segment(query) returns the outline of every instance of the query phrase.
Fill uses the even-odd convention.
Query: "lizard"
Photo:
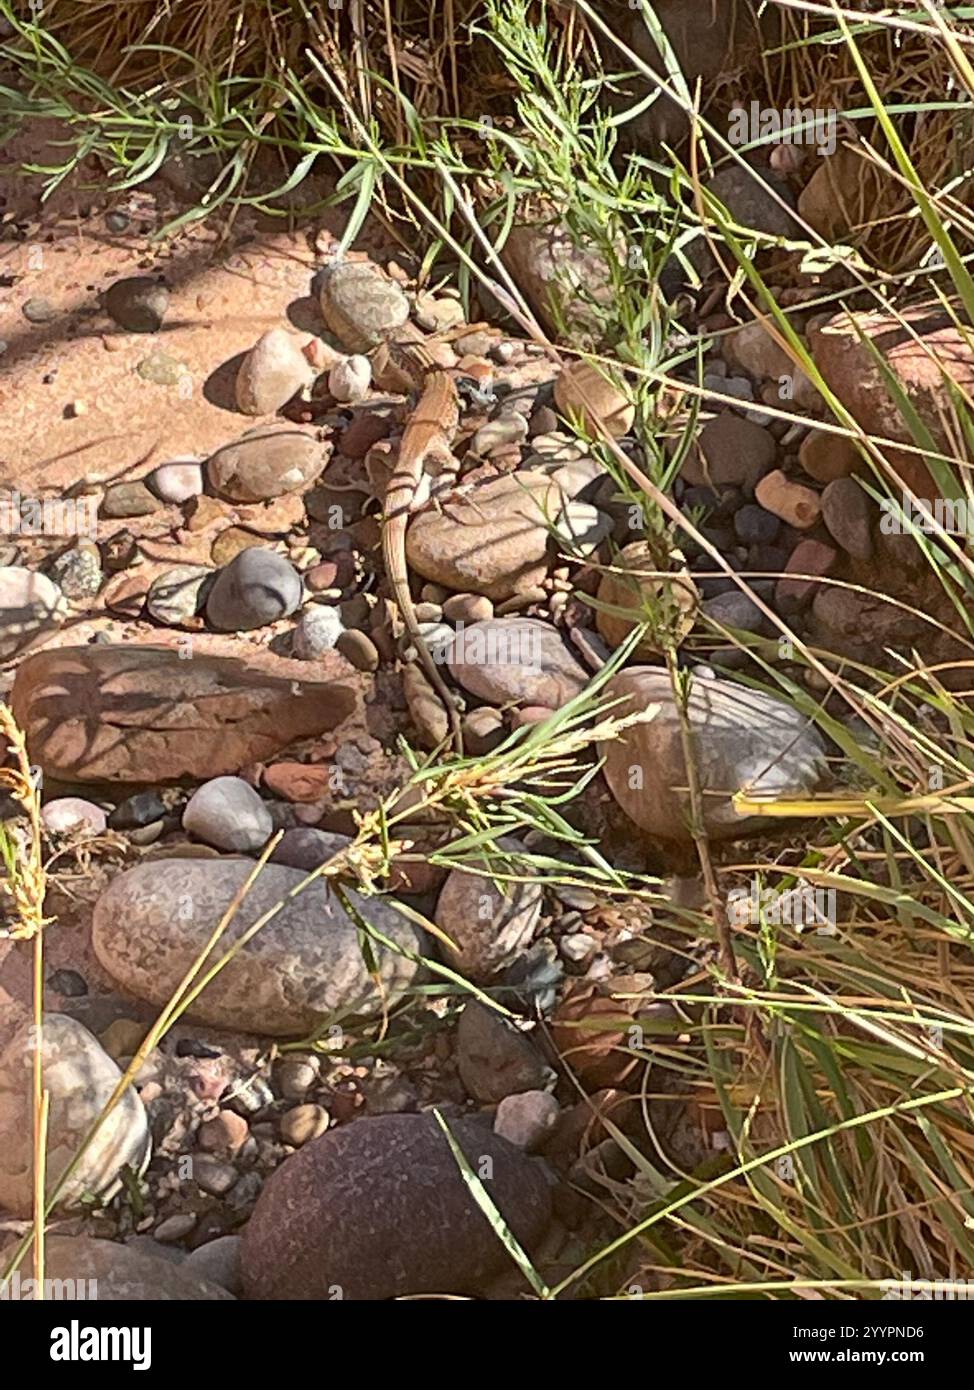
[[[435,478],[457,475],[459,465],[450,448],[459,423],[459,401],[456,385],[448,371],[438,365],[420,341],[388,345],[396,357],[401,356],[408,374],[420,383],[420,395],[401,439],[398,458],[386,488],[383,503],[382,544],[385,567],[403,621],[426,674],[446,709],[456,752],[463,755],[462,733],[456,703],[421,633],[410,590],[405,548],[406,530],[410,514],[427,503],[434,490]]]

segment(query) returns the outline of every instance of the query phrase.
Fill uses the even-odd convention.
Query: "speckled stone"
[[[372,1011],[380,1004],[362,957],[357,929],[322,882],[309,885],[272,918],[209,983],[191,1013],[204,1022],[269,1036],[305,1036],[335,1011]],[[97,958],[120,985],[153,1004],[164,1003],[214,929],[254,865],[245,859],[169,859],[141,864],[117,876],[99,898],[94,911],[92,938]],[[260,873],[223,939],[228,948],[264,913],[279,903],[305,876],[301,871],[271,864]],[[383,934],[410,952],[422,951],[421,933],[390,906],[352,894],[357,910]],[[386,1005],[392,1002],[417,975],[418,965],[375,942]]]
[[[509,1258],[467,1185],[447,1139],[433,1114],[399,1114],[363,1119],[327,1132],[287,1159],[269,1179],[243,1235],[242,1264],[244,1294],[251,1299],[328,1299],[381,1300],[408,1294],[436,1293],[481,1294],[490,1278],[506,1268]],[[447,1121],[456,1142],[519,1243],[530,1251],[541,1237],[551,1215],[550,1187],[545,1168],[474,1120]]]

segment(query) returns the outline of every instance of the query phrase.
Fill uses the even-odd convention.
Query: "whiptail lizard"
[[[427,503],[433,494],[436,480],[455,478],[459,468],[451,446],[459,421],[459,405],[456,384],[447,371],[439,366],[421,342],[388,343],[391,352],[418,384],[421,393],[401,439],[398,459],[386,489],[383,504],[382,546],[387,575],[408,633],[426,673],[447,712],[456,752],[462,754],[462,735],[456,703],[420,631],[410,591],[405,548],[406,530],[410,514]]]

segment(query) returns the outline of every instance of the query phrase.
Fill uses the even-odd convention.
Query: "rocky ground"
[[[64,191],[41,215],[29,186],[6,184],[0,315],[0,483],[6,496],[69,504],[94,523],[83,536],[0,536],[0,647],[8,697],[43,779],[45,848],[49,858],[45,1055],[51,1110],[49,1173],[59,1174],[273,833],[285,832],[234,921],[233,939],[286,899],[154,1048],[70,1180],[48,1252],[50,1271],[86,1272],[121,1297],[381,1298],[419,1292],[503,1296],[520,1288],[505,1252],[472,1202],[434,1112],[438,1110],[513,1231],[552,1280],[612,1231],[596,1198],[632,1169],[602,1121],[637,1130],[645,1066],[621,1046],[630,1003],[680,1033],[662,993],[697,965],[669,932],[679,911],[700,904],[686,819],[682,742],[669,679],[651,646],[636,653],[608,691],[659,715],[605,746],[606,766],[566,812],[618,868],[667,880],[655,902],[527,880],[512,887],[427,861],[440,830],[417,819],[408,855],[381,887],[415,909],[403,916],[382,896],[350,900],[385,939],[370,970],[354,915],[321,882],[288,899],[307,874],[349,845],[359,822],[411,776],[398,736],[430,751],[447,735],[446,715],[413,659],[382,567],[378,506],[413,399],[381,343],[401,331],[429,338],[441,362],[471,381],[456,447],[464,485],[454,499],[411,520],[407,553],[422,630],[462,701],[467,754],[486,758],[514,731],[543,721],[577,695],[632,630],[624,612],[648,592],[673,602],[693,683],[689,717],[701,750],[706,831],[717,845],[763,831],[729,807],[730,789],[800,794],[837,777],[835,752],[793,707],[731,681],[749,659],[725,629],[764,639],[762,655],[787,674],[794,660],[763,610],[687,546],[684,567],[655,578],[647,537],[601,458],[566,425],[578,383],[509,329],[467,323],[451,288],[418,288],[410,253],[374,238],[336,259],[336,224],[281,233],[251,218],[152,241],[176,195],[158,179],[108,206]],[[738,325],[702,300],[699,327],[715,335],[704,384],[715,396],[674,495],[759,598],[817,647],[853,657],[922,642],[935,600],[911,542],[880,532],[876,507],[853,479],[858,456],[810,424],[825,408],[760,324]],[[29,1224],[31,1163],[24,1059],[29,1049],[30,963],[23,943],[0,939],[0,1230],[13,1238]],[[821,290],[807,283],[783,291],[822,371],[868,430],[905,444],[901,422],[884,410],[875,366],[847,319],[800,308]],[[929,373],[923,337],[952,330],[924,321],[915,340],[878,321],[869,328],[935,428],[946,387]],[[694,1167],[723,1141],[698,1110],[666,1099],[662,1073],[649,1084],[655,1123],[679,1169]],[[624,449],[640,459],[626,394],[598,378],[589,382]],[[550,263],[537,239],[521,244],[523,286],[537,294]],[[421,956],[437,958],[486,996],[431,983]],[[601,1016],[619,1028],[580,1046],[577,1023]],[[544,855],[558,848],[532,831],[515,847]]]

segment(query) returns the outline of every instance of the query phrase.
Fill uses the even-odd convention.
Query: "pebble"
[[[298,1148],[316,1139],[328,1129],[331,1118],[328,1111],[322,1106],[314,1103],[296,1105],[281,1117],[279,1127],[282,1140],[293,1147]]]
[[[302,584],[299,574],[288,561],[267,548],[253,547],[242,551],[216,576],[206,602],[206,620],[219,631],[233,632],[255,629],[292,614],[299,606],[302,598]]]
[[[536,471],[521,470],[512,475],[495,478],[476,486],[468,496],[461,497],[442,514],[432,510],[418,514],[409,526],[405,543],[410,567],[425,578],[460,592],[474,592],[500,602],[542,583],[547,573],[548,535],[546,520],[558,506],[557,490],[548,477]]]
[[[791,479],[780,469],[776,469],[760,480],[755,491],[758,502],[768,511],[796,529],[807,530],[817,524],[821,517],[821,503],[819,493]]]
[[[100,552],[93,542],[82,539],[74,546],[58,555],[48,567],[49,576],[59,587],[66,598],[77,601],[97,596],[103,580],[103,575]]]
[[[418,957],[429,951],[420,929],[380,899],[349,894],[355,910],[394,946],[371,942],[379,970],[375,983],[362,956],[358,928],[323,882],[313,882],[289,897],[306,878],[303,872],[276,864],[266,866],[253,882],[222,944],[228,947],[265,913],[281,908],[216,974],[193,1005],[193,1016],[200,1022],[266,1037],[305,1037],[339,1013],[367,1013],[394,1006],[420,970]],[[246,858],[163,858],[142,863],[117,875],[99,897],[93,913],[92,942],[97,959],[121,988],[154,1005],[165,1003],[254,869]],[[264,1083],[267,1100],[257,1102],[257,1110],[275,1099]],[[249,1115],[236,1098],[227,1104]]]
[[[545,1091],[532,1090],[504,1097],[498,1105],[494,1122],[494,1133],[528,1153],[536,1151],[553,1130],[561,1110],[556,1099]]]
[[[22,313],[29,322],[36,324],[43,324],[51,322],[59,316],[59,310],[45,297],[33,297],[24,302],[22,309]]]
[[[208,1284],[218,1286],[226,1290],[236,1298],[242,1291],[240,1263],[241,1237],[236,1235],[224,1235],[207,1242],[188,1253],[180,1266],[183,1273],[192,1275]]]
[[[214,565],[221,568],[229,564],[246,549],[264,547],[267,538],[238,526],[230,526],[217,535],[210,548],[210,557]]]
[[[230,1163],[205,1155],[193,1157],[193,1178],[202,1191],[214,1196],[223,1196],[234,1186],[239,1176],[235,1167]]]
[[[474,982],[486,981],[517,958],[530,944],[539,922],[542,906],[542,889],[537,881],[505,882],[459,869],[451,869],[440,892],[434,915],[435,923],[454,945],[442,945],[443,957],[450,966]],[[510,837],[502,837],[498,842],[499,849],[515,851],[521,847]],[[488,870],[487,860],[477,866]]]
[[[570,554],[586,557],[590,556],[613,530],[613,522],[611,517],[589,504],[573,500],[568,502],[555,517],[554,528],[557,539],[562,543]]]
[[[146,479],[148,485],[161,500],[169,504],[179,505],[201,494],[203,488],[202,465],[198,460],[186,458],[170,461],[155,468]]]
[[[122,518],[139,517],[151,514],[160,509],[159,499],[153,495],[142,481],[131,481],[113,485],[106,490],[100,509],[101,515],[108,518]]]
[[[345,629],[338,608],[328,605],[316,603],[308,606],[302,613],[292,635],[292,653],[298,660],[317,660],[327,652],[335,648]]]
[[[559,941],[559,951],[565,959],[572,963],[578,964],[584,962],[594,955],[598,948],[598,942],[591,936],[583,932],[574,932],[562,936]]]
[[[831,574],[839,558],[835,548],[822,541],[805,537],[792,552],[787,563],[784,576],[777,581],[774,593],[775,605],[784,616],[798,612],[812,602],[821,586],[818,580]],[[797,576],[810,576],[803,579]]]
[[[8,659],[37,636],[58,626],[68,614],[67,605],[59,586],[46,576],[21,566],[0,567],[0,660]]]
[[[857,480],[852,476],[833,480],[824,489],[821,496],[822,517],[831,535],[844,550],[854,558],[865,561],[870,559],[873,553],[872,526],[876,511],[876,505]]]
[[[864,466],[862,456],[850,440],[845,437],[813,430],[803,440],[799,450],[799,461],[804,472],[817,481],[827,483],[842,477],[850,476]]]
[[[263,846],[274,830],[270,812],[255,790],[241,778],[224,775],[207,782],[196,791],[187,803],[182,819],[183,830],[218,849],[243,853],[257,853]]]
[[[757,504],[749,503],[739,508],[734,515],[734,526],[737,537],[746,545],[772,543],[777,537],[782,527],[779,518]]]
[[[45,827],[50,833],[67,834],[81,832],[90,835],[102,834],[107,827],[107,816],[102,808],[83,798],[70,796],[56,799],[46,803],[42,809],[41,818]]]
[[[219,1301],[233,1299],[226,1288],[208,1280],[189,1268],[180,1251],[171,1250],[147,1238],[129,1237],[125,1244],[109,1239],[96,1239],[81,1235],[52,1235],[45,1243],[45,1275],[57,1286],[96,1289],[99,1303],[119,1302],[134,1306],[139,1303]]]
[[[196,1227],[198,1218],[196,1214],[191,1212],[173,1214],[165,1219],[153,1230],[155,1239],[165,1244],[177,1242],[186,1238]]]
[[[463,688],[480,699],[500,706],[511,702],[556,708],[566,703],[582,690],[588,679],[587,673],[566,646],[559,632],[549,624],[536,618],[497,618],[459,629],[452,643],[448,665],[451,674]]]
[[[443,601],[442,608],[443,617],[452,623],[462,623],[467,625],[490,620],[494,615],[494,605],[490,599],[482,595],[463,593],[449,596]]]
[[[478,1205],[435,1115],[398,1114],[362,1118],[328,1131],[287,1158],[267,1182],[242,1236],[243,1295],[256,1300],[306,1299],[389,1300],[403,1295],[444,1294],[485,1295],[492,1277],[510,1268],[510,1256]],[[476,1119],[451,1117],[446,1123],[472,1172],[490,1175],[485,1184],[495,1207],[520,1247],[533,1257],[551,1218],[551,1184],[544,1165],[513,1147]]]
[[[47,1143],[47,1191],[50,1195],[122,1077],[118,1067],[87,1028],[66,1014],[46,1012],[43,1019],[42,1058],[43,1083],[50,1096]],[[29,1057],[33,1042],[33,1023],[25,1022],[12,1036],[0,1060],[0,1203],[12,1216],[30,1216],[33,1199],[33,1135]],[[109,1201],[120,1185],[120,1174],[126,1166],[139,1175],[148,1160],[151,1145],[145,1108],[132,1086],[127,1087],[68,1178],[58,1205],[76,1207],[89,1194]]]
[[[748,595],[735,588],[705,601],[701,606],[701,612],[704,617],[709,618],[723,627],[758,634],[769,634],[774,630],[771,621]]]
[[[156,791],[145,791],[134,794],[121,802],[108,816],[108,824],[111,829],[126,830],[145,827],[163,818],[167,813],[167,806]]]
[[[103,298],[104,308],[111,318],[126,331],[141,333],[155,333],[161,329],[169,304],[169,293],[166,287],[154,278],[146,276],[135,276],[118,280],[108,287]]]
[[[725,411],[707,422],[700,434],[695,448],[690,451],[684,463],[681,476],[690,485],[708,485],[716,488],[739,487],[750,495],[762,477],[773,467],[777,452],[776,442],[771,434],[761,426],[742,418],[732,411]]]
[[[294,827],[286,831],[272,854],[270,862],[277,863],[298,869],[305,873],[311,872],[346,847],[351,842],[348,836],[311,827]]]
[[[284,1057],[275,1068],[274,1079],[280,1093],[286,1100],[303,1100],[316,1083],[319,1075],[319,1067],[316,1060],[293,1057]]]
[[[620,437],[629,432],[635,419],[635,409],[626,390],[611,380],[594,364],[578,361],[567,365],[555,380],[554,402],[558,411],[568,420],[578,419],[586,434],[596,438],[600,437],[598,427],[588,405],[600,415],[611,436]]]
[[[49,988],[67,998],[77,998],[84,997],[89,993],[87,983],[80,973],[71,969],[62,968],[53,972],[48,976],[46,983]]]
[[[328,389],[337,402],[357,402],[362,400],[368,395],[372,381],[372,367],[368,357],[361,354],[354,354],[337,362],[331,369],[328,375]]]
[[[491,752],[502,743],[506,735],[503,714],[487,705],[469,712],[463,718],[462,725],[465,747],[473,756],[482,756]]]
[[[246,1118],[233,1111],[224,1109],[219,1111],[217,1115],[201,1124],[197,1136],[200,1147],[208,1153],[223,1154],[231,1156],[239,1152],[249,1137],[250,1131]]]
[[[152,582],[146,596],[145,606],[148,614],[157,621],[167,626],[181,627],[192,624],[204,607],[209,587],[216,575],[211,568],[192,565],[179,565],[157,576]]]
[[[485,457],[496,449],[512,444],[520,444],[528,435],[528,423],[522,414],[512,411],[504,411],[479,427],[470,442],[470,451],[477,457]]]
[[[284,406],[313,379],[313,368],[299,346],[297,337],[286,329],[274,328],[264,333],[241,361],[235,383],[236,404],[242,413],[252,416],[272,415]]]
[[[178,386],[184,377],[188,377],[188,370],[184,362],[158,348],[136,365],[136,373],[143,379],[153,384],[168,387]]]
[[[455,1052],[459,1074],[465,1088],[472,1098],[483,1104],[496,1104],[511,1095],[543,1088],[546,1070],[541,1057],[526,1034],[515,1028],[493,1009],[471,999],[463,1006],[457,1026]]]
[[[336,648],[356,670],[364,672],[373,672],[378,668],[380,659],[378,650],[370,637],[359,629],[348,629],[341,633],[336,643]]]
[[[627,545],[614,557],[613,569],[602,572],[597,592],[598,609],[595,620],[600,635],[615,649],[629,637],[646,610],[655,611],[664,630],[678,645],[688,635],[695,622],[699,597],[694,583],[686,569],[662,577],[653,545],[645,541],[634,541]],[[649,656],[658,653],[660,636],[650,626],[633,653],[638,656]],[[625,617],[626,611],[634,613],[634,618]]]

